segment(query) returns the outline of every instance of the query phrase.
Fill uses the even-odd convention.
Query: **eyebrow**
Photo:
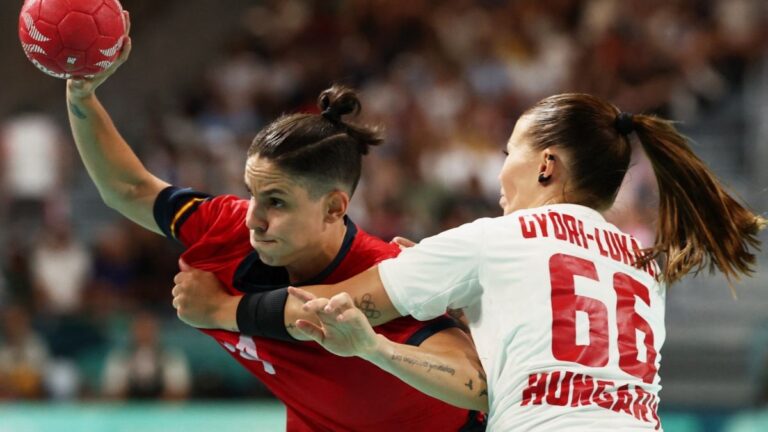
[[[288,193],[283,189],[277,187],[274,187],[258,192],[262,195],[270,195],[277,194],[288,195]]]
[[[285,196],[290,195],[285,190],[279,187],[272,187],[270,188],[259,192],[259,194],[264,195],[278,194],[287,195]],[[253,194],[253,192],[248,184],[244,182],[244,186],[247,191],[252,194]]]

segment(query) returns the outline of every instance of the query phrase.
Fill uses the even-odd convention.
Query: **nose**
[[[259,232],[265,232],[268,226],[266,219],[261,213],[262,213],[259,209],[255,199],[251,198],[249,202],[248,209],[246,216],[245,224],[248,229]]]

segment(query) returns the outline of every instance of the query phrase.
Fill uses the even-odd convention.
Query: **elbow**
[[[112,209],[122,213],[124,209],[130,208],[133,206],[149,193],[150,186],[149,182],[145,181],[137,184],[129,184],[125,183],[108,185],[102,187],[98,187],[99,193],[102,200],[105,204]]]
[[[100,197],[106,206],[114,210],[119,210],[122,200],[115,194],[108,191],[103,190],[99,190]]]
[[[489,411],[489,406],[487,394],[479,400],[475,402],[471,408],[473,410],[487,414]]]
[[[100,196],[105,205],[114,210],[122,214],[126,208],[131,208],[131,203],[135,201],[135,197],[128,193],[115,190],[111,190],[99,189]]]

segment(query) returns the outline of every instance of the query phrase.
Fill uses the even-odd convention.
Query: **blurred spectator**
[[[88,349],[101,344],[103,339],[99,325],[86,310],[85,293],[91,273],[90,255],[86,249],[73,235],[69,224],[65,221],[45,225],[31,253],[31,275],[35,289],[36,299],[36,322],[47,341],[51,354],[55,361],[50,370],[49,378],[53,397],[60,399],[70,399],[80,395],[80,375],[74,363],[78,355]]]
[[[62,186],[68,185],[65,181],[65,169],[69,153],[65,151],[62,128],[49,116],[31,109],[24,108],[5,120],[0,127],[0,150],[2,165],[2,181],[3,195],[7,201],[5,205],[5,223],[9,228],[9,232],[16,230],[34,233],[34,228],[42,222],[47,212],[51,212],[57,206],[67,206],[69,202],[62,202],[68,195],[62,193]]]
[[[158,321],[154,316],[146,312],[137,314],[132,324],[130,340],[127,347],[114,349],[109,353],[102,377],[102,391],[105,396],[117,399],[157,399],[174,400],[185,399],[189,396],[191,385],[191,377],[186,357],[182,353],[163,346],[158,330]]]
[[[7,303],[16,303],[30,310],[34,307],[34,293],[31,272],[30,274],[29,251],[19,240],[13,238],[7,241],[4,262],[2,268],[3,280],[0,284],[2,293],[0,297],[0,305]]]
[[[140,271],[136,258],[137,243],[135,238],[132,238],[131,229],[127,226],[132,223],[124,219],[103,227],[96,235],[93,246],[93,297],[98,303],[98,308],[103,313],[122,311],[135,307],[136,298],[134,297],[137,278]]]
[[[0,399],[38,399],[45,396],[44,382],[46,370],[49,364],[49,355],[48,350],[43,341],[33,330],[30,325],[30,317],[27,311],[19,305],[11,305],[0,312],[0,362]]]
[[[91,270],[90,256],[85,248],[72,234],[71,229],[68,223],[60,222],[56,224],[48,224],[44,226],[39,239],[32,251],[31,266],[31,272],[36,290],[39,296],[38,303],[41,312],[48,316],[58,317],[75,315],[82,312],[83,302],[83,296]]]

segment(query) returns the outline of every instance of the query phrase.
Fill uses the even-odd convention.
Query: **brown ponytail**
[[[754,213],[738,202],[728,193],[707,166],[696,156],[683,137],[670,122],[653,116],[634,115],[634,129],[652,165],[657,180],[659,192],[659,214],[656,240],[645,259],[661,258],[664,265],[663,278],[670,285],[691,271],[698,272],[707,267],[710,273],[716,269],[723,273],[729,281],[738,280],[741,275],[750,275],[754,272],[755,256],[750,248],[759,249],[760,242],[756,235],[766,226],[766,219]]]

